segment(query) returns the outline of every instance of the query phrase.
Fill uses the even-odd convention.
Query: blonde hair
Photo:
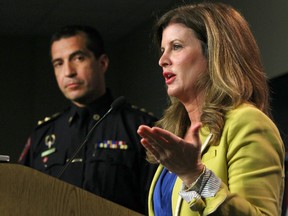
[[[269,116],[269,92],[266,78],[261,60],[259,48],[247,22],[240,13],[230,6],[222,3],[212,3],[206,2],[204,3],[185,5],[169,11],[162,16],[156,24],[155,34],[156,42],[160,45],[161,43],[163,30],[171,23],[180,23],[192,29],[202,44],[203,54],[207,57],[208,63],[208,71],[199,78],[197,87],[205,91],[205,98],[202,107],[201,121],[203,125],[208,127],[213,134],[212,144],[217,144],[220,139],[225,122],[225,113],[243,103],[249,103],[254,105]],[[179,100],[175,98],[170,98],[170,105],[165,111],[162,119],[158,121],[157,125],[183,138],[187,129],[191,125],[185,108]]]

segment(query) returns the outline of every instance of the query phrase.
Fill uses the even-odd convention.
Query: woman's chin
[[[176,90],[175,92],[175,89],[169,89],[168,87],[167,92],[167,93],[170,97],[174,97],[179,98],[176,96],[179,96],[179,94]]]

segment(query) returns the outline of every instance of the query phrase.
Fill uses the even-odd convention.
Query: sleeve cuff
[[[220,187],[221,183],[221,179],[216,176],[212,171],[206,168],[205,169],[204,171],[195,182],[191,184],[191,185],[188,189],[183,183],[181,191],[180,190],[179,194],[184,200],[190,204],[194,203],[198,203],[195,201],[200,200],[202,200],[202,198],[214,197],[215,195],[218,191]]]

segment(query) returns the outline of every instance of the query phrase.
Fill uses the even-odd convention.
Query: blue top
[[[173,173],[169,173],[169,171],[165,168],[164,168],[160,175],[160,176],[156,184],[154,192],[153,197],[154,210],[155,216],[164,216],[162,215],[168,216],[172,216],[172,202],[171,200],[173,187],[177,176]]]

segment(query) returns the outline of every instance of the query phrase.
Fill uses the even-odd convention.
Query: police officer
[[[114,99],[105,84],[105,73],[109,64],[109,60],[104,50],[103,40],[96,29],[86,26],[66,26],[52,36],[51,43],[51,57],[58,86],[66,98],[72,102],[69,108],[39,123],[30,136],[20,157],[19,162],[45,173],[56,177],[70,159],[96,122],[106,113]],[[136,132],[140,124],[152,125],[157,119],[153,116],[134,107],[127,102],[116,111],[109,114],[93,131],[88,141],[61,175],[61,179],[138,212],[145,213],[146,201],[151,178],[155,169],[145,161],[145,151],[140,143],[140,139]]]

